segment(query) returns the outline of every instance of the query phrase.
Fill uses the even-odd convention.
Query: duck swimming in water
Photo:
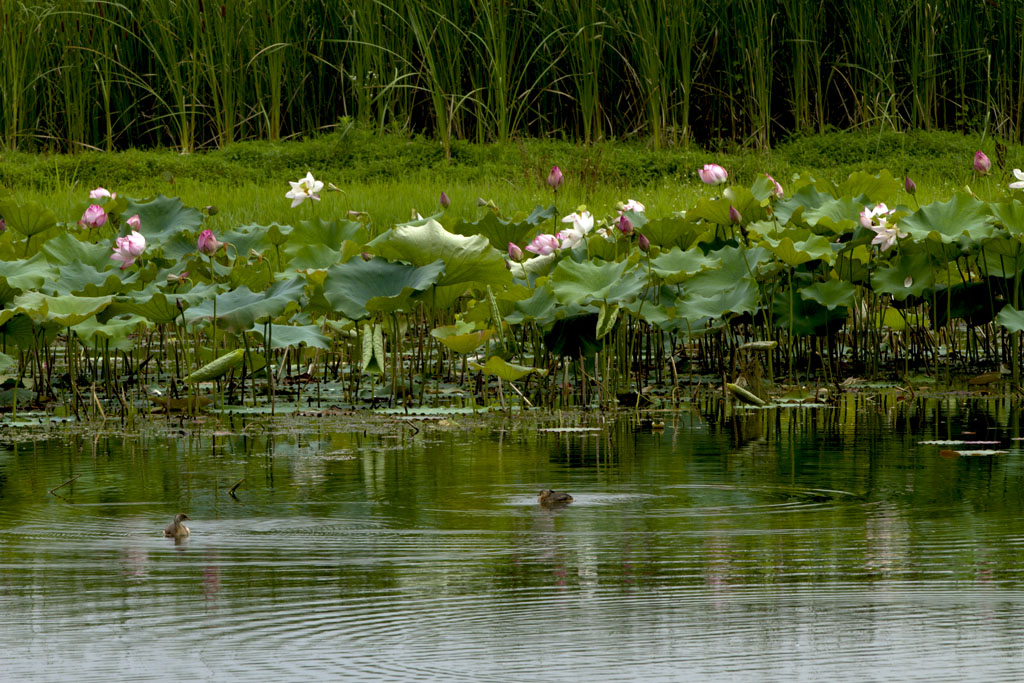
[[[183,524],[182,521],[191,519],[184,513],[178,513],[175,517],[172,523],[165,527],[163,534],[164,537],[170,537],[178,539],[189,536],[190,532],[189,528]]]
[[[545,506],[557,506],[566,505],[574,501],[572,496],[565,492],[558,492],[550,489],[546,489],[539,492],[538,497],[539,504]]]

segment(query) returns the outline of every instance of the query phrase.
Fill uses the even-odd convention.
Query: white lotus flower
[[[1009,189],[1024,189],[1024,173],[1019,169],[1014,168],[1012,172],[1018,181],[1009,184]]]
[[[305,177],[296,182],[288,181],[292,189],[286,194],[286,198],[292,199],[291,207],[295,208],[308,198],[316,201],[320,200],[319,192],[323,189],[324,183],[315,179],[310,171]]]

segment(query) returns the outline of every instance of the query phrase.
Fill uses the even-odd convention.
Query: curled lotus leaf
[[[418,266],[425,266],[440,260],[444,265],[444,270],[436,283],[440,286],[460,284],[481,286],[492,285],[498,287],[511,283],[512,275],[505,267],[504,252],[493,248],[487,238],[479,235],[469,237],[448,232],[435,219],[425,219],[421,225],[404,225],[395,227],[368,243],[373,252],[391,261],[403,261]]]
[[[893,176],[887,168],[876,174],[872,174],[865,171],[858,171],[851,173],[847,179],[837,186],[837,195],[841,197],[850,197],[862,199],[871,204],[884,203],[892,205],[894,199],[903,188],[903,182]]]
[[[251,329],[255,322],[268,320],[282,315],[290,308],[298,309],[300,298],[303,294],[303,282],[299,277],[292,280],[276,282],[264,292],[255,292],[243,287],[206,299],[186,310],[184,315],[186,323],[191,324],[201,321],[217,320],[219,329],[234,333],[240,333]]]
[[[1024,331],[1024,311],[1018,310],[1008,304],[1001,309],[995,319],[998,324],[1011,332],[1019,332]]]
[[[20,204],[10,199],[0,200],[0,216],[4,217],[7,227],[27,237],[31,237],[56,226],[57,222],[56,215],[50,210],[40,205],[31,202]]]
[[[642,227],[641,232],[648,240],[651,245],[659,246],[665,249],[677,247],[685,251],[695,244],[700,237],[711,230],[711,226],[697,223],[680,216],[671,216],[647,221]]]
[[[814,301],[832,310],[839,306],[848,307],[853,306],[856,289],[854,285],[849,282],[840,280],[829,280],[825,282],[819,282],[800,288],[799,293],[803,298]]]
[[[541,223],[554,217],[556,213],[554,206],[543,207],[537,206],[528,217],[521,221],[503,220],[493,212],[488,212],[479,220],[475,222],[459,221],[453,226],[451,232],[458,235],[467,236],[479,235],[485,237],[497,251],[505,251],[509,243],[517,244],[521,247],[525,246]]]
[[[28,315],[36,324],[54,324],[64,327],[76,325],[104,310],[113,300],[113,296],[93,297],[81,297],[72,295],[56,296],[49,296],[39,292],[27,292],[15,298],[11,305],[16,312]]]
[[[795,241],[788,236],[775,240],[769,237],[764,238],[761,245],[767,245],[772,252],[783,262],[791,268],[807,262],[819,259],[831,264],[835,259],[835,253],[829,240],[819,235],[815,235],[803,240]]]
[[[472,368],[489,376],[494,376],[507,381],[516,381],[531,373],[536,373],[542,376],[546,374],[546,370],[538,368],[509,363],[498,356],[492,356],[487,360],[486,364],[470,363]]]
[[[111,319],[101,323],[94,315],[70,328],[84,344],[90,346],[101,342],[113,349],[124,351],[131,350],[135,345],[134,335],[141,327],[145,328],[150,326],[151,322],[141,316],[131,314]]]
[[[79,264],[89,265],[98,270],[103,270],[115,264],[110,258],[112,251],[110,242],[91,243],[77,238],[72,234],[64,232],[48,240],[42,245],[41,250],[51,263],[60,265]]]
[[[281,349],[291,347],[297,347],[303,344],[311,348],[326,350],[331,350],[331,339],[323,333],[318,325],[285,325],[273,323],[269,325],[270,348]],[[249,329],[249,331],[264,339],[266,325],[258,323]]]
[[[550,283],[556,299],[563,304],[585,304],[591,301],[607,299],[614,286],[622,279],[628,265],[627,262],[606,262],[602,263],[587,261],[577,263],[571,259],[563,259],[551,274]]]

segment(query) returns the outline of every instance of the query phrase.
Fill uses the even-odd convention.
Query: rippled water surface
[[[759,410],[715,420],[698,409],[659,416],[663,431],[629,418],[585,423],[592,431],[538,431],[538,427],[578,424],[578,417],[551,424],[551,416],[358,423],[293,418],[263,425],[229,421],[181,430],[162,426],[134,435],[61,432],[0,447],[0,667],[4,680],[216,679],[235,674],[248,680],[304,679],[529,681],[616,680],[1018,680],[1024,677],[1024,574],[1024,455],[1019,446],[1020,414],[1009,400],[928,399],[910,403],[858,397],[832,408]],[[179,544],[160,533],[178,510],[190,514],[192,535]],[[548,487],[572,492],[575,503],[555,510],[538,506],[535,493]],[[959,439],[996,444],[922,444]],[[999,451],[997,455],[969,455],[976,447]],[[244,477],[234,498],[226,491]]]

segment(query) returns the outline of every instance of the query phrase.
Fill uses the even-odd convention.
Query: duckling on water
[[[546,489],[539,492],[538,497],[539,504],[547,506],[552,506],[565,505],[574,501],[573,497],[569,494],[565,492],[558,492],[550,489]]]
[[[163,532],[164,537],[182,538],[190,535],[190,531],[189,528],[183,524],[182,521],[191,519],[184,513],[178,513],[175,517],[173,522],[166,527]]]

